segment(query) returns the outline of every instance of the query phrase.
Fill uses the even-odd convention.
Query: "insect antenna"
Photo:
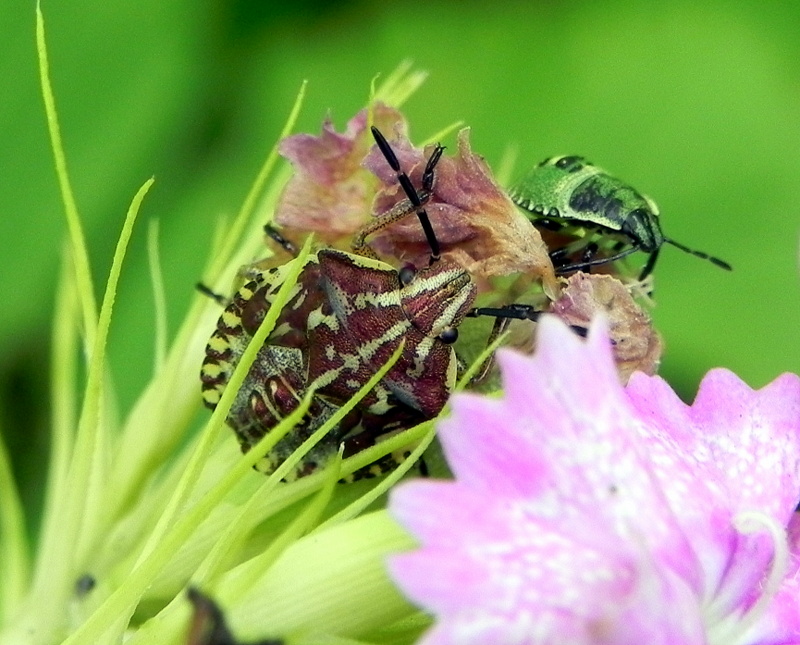
[[[728,263],[718,258],[709,255],[701,251],[691,249],[669,238],[665,238],[665,242],[670,244],[687,253],[709,261],[719,267],[728,271],[732,270],[732,266]]]
[[[371,131],[378,147],[389,165],[396,175],[398,181],[418,217],[431,250],[430,265],[440,259],[440,246],[434,232],[428,215],[423,206],[423,200],[427,199],[433,187],[435,167],[438,163],[444,150],[443,146],[437,144],[427,163],[422,176],[422,195],[416,190],[407,174],[402,170],[397,157],[385,137],[376,127],[372,126]]]

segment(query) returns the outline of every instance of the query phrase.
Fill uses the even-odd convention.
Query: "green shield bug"
[[[583,257],[577,262],[564,261],[577,249],[572,245],[550,253],[558,272],[562,274],[616,261],[636,251],[648,253],[649,257],[639,276],[642,281],[652,272],[663,244],[668,243],[685,252],[707,260],[724,269],[731,270],[731,266],[723,260],[689,248],[665,236],[661,229],[658,209],[655,203],[629,185],[587,161],[584,157],[571,155],[549,158],[537,165],[509,190],[510,198],[526,212],[533,223],[548,230],[559,231],[582,229],[596,235],[583,238],[577,245],[584,248]],[[602,256],[597,256],[600,244],[609,241],[615,242]]]

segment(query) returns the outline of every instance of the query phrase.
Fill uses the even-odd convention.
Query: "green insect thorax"
[[[579,156],[561,156],[550,158],[537,165],[518,182],[508,193],[517,205],[528,212],[534,221],[542,218],[562,222],[571,226],[600,229],[607,233],[616,233],[632,242],[638,249],[651,252],[663,245],[664,237],[659,224],[658,209],[654,202],[627,184]]]

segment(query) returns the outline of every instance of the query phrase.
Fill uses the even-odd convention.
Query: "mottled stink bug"
[[[227,419],[246,451],[295,408],[311,386],[316,391],[305,421],[280,441],[257,468],[269,474],[373,376],[404,341],[401,356],[383,379],[341,424],[310,451],[287,480],[307,475],[325,465],[343,443],[345,456],[351,455],[394,433],[437,415],[445,404],[455,384],[460,363],[452,347],[458,335],[456,329],[466,316],[490,315],[497,319],[536,319],[538,313],[526,305],[512,305],[499,309],[472,308],[477,290],[466,270],[439,257],[438,244],[418,195],[381,134],[375,130],[377,140],[413,204],[430,242],[431,254],[429,266],[417,269],[408,265],[399,270],[377,259],[331,249],[321,249],[304,265],[290,299],[263,346],[234,401]],[[212,409],[216,406],[241,355],[269,309],[288,272],[287,266],[263,270],[253,266],[243,272],[249,279],[231,299],[207,345],[201,376],[204,403]],[[392,455],[355,476],[376,475],[395,464],[400,456]],[[434,168],[442,152],[439,146],[430,159],[425,184],[432,183]],[[289,252],[294,248],[277,234],[272,234]]]
[[[693,255],[710,261],[723,269],[730,270],[731,266],[722,260],[702,252],[693,250],[665,236],[660,228],[658,208],[652,200],[579,156],[551,157],[536,166],[509,191],[512,200],[527,213],[534,223],[544,229],[568,233],[580,229],[597,234],[593,237],[585,237],[573,245],[554,251],[551,255],[558,272],[563,274],[618,260],[636,251],[644,251],[650,255],[638,278],[642,280],[652,272],[662,246],[667,243]],[[569,256],[582,248],[584,253],[578,262],[570,262]],[[609,249],[600,248],[606,242],[615,242]]]
[[[400,273],[382,262],[326,248],[311,258],[302,270],[292,296],[258,355],[226,419],[246,450],[295,408],[310,386],[317,389],[306,421],[281,441],[258,468],[270,473],[348,399],[388,360],[403,339],[406,349],[384,379],[338,427],[313,448],[290,478],[312,473],[334,455],[343,442],[346,456],[374,444],[378,438],[436,415],[444,405],[455,380],[457,363],[449,343],[455,339],[454,329],[467,314],[474,298],[474,287],[464,273],[442,264],[415,273]],[[202,375],[204,402],[214,408],[238,360],[263,319],[284,279],[285,269],[281,267],[266,272],[254,271],[251,281],[241,287],[223,313],[208,344]]]

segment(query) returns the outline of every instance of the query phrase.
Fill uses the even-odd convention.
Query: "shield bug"
[[[308,261],[302,271],[294,293],[256,359],[232,406],[226,422],[236,432],[243,449],[247,450],[284,417],[294,410],[310,387],[317,388],[306,420],[278,443],[258,469],[270,473],[320,426],[382,366],[403,339],[407,348],[387,376],[338,427],[312,449],[288,479],[310,474],[325,464],[343,442],[346,457],[375,443],[379,438],[436,415],[447,399],[447,388],[455,377],[456,364],[446,345],[450,332],[428,316],[424,290],[415,292],[414,279],[403,285],[398,271],[378,261],[324,248]],[[237,292],[219,320],[216,330],[209,341],[201,374],[204,402],[211,408],[215,407],[240,357],[262,321],[284,279],[283,266],[268,272],[258,272]],[[468,311],[472,298],[469,280],[452,282],[441,271],[430,276],[442,290],[438,294],[443,304],[453,304],[445,316],[456,325]],[[448,301],[450,295],[462,304]]]
[[[527,213],[533,223],[547,230],[567,233],[581,229],[597,235],[582,238],[577,243],[552,252],[551,256],[562,274],[616,261],[637,251],[650,254],[639,276],[642,281],[652,272],[663,244],[667,243],[685,252],[707,260],[724,269],[730,270],[731,266],[723,260],[689,248],[665,236],[661,229],[658,209],[653,200],[641,194],[632,187],[589,162],[581,156],[561,156],[547,159],[536,166],[508,191],[512,200]],[[569,255],[583,248],[583,254],[579,261],[569,262]],[[608,240],[615,243],[608,249],[601,248]]]
[[[345,456],[356,453],[398,431],[434,417],[442,410],[455,384],[460,364],[452,346],[458,336],[457,328],[464,318],[485,315],[496,317],[495,334],[505,319],[536,319],[538,313],[525,304],[493,309],[473,308],[477,289],[465,269],[439,256],[438,243],[419,196],[382,135],[374,129],[375,137],[415,210],[431,247],[429,266],[418,268],[407,265],[399,270],[375,258],[331,249],[321,249],[305,263],[290,299],[265,342],[232,405],[227,421],[246,451],[297,406],[310,387],[316,391],[306,420],[281,440],[257,468],[269,474],[369,380],[403,342],[403,352],[381,382],[356,407],[351,415],[313,448],[286,479],[305,476],[325,465],[343,443]],[[223,313],[207,345],[201,376],[204,403],[212,409],[216,406],[239,359],[264,318],[288,272],[285,266],[263,270],[254,265],[244,272],[250,279],[237,291]],[[395,464],[403,455],[390,455],[386,460],[355,474],[356,478],[380,473]],[[433,183],[433,173],[443,148],[437,147],[428,163],[424,188]],[[267,232],[290,253],[294,247],[274,231]]]

